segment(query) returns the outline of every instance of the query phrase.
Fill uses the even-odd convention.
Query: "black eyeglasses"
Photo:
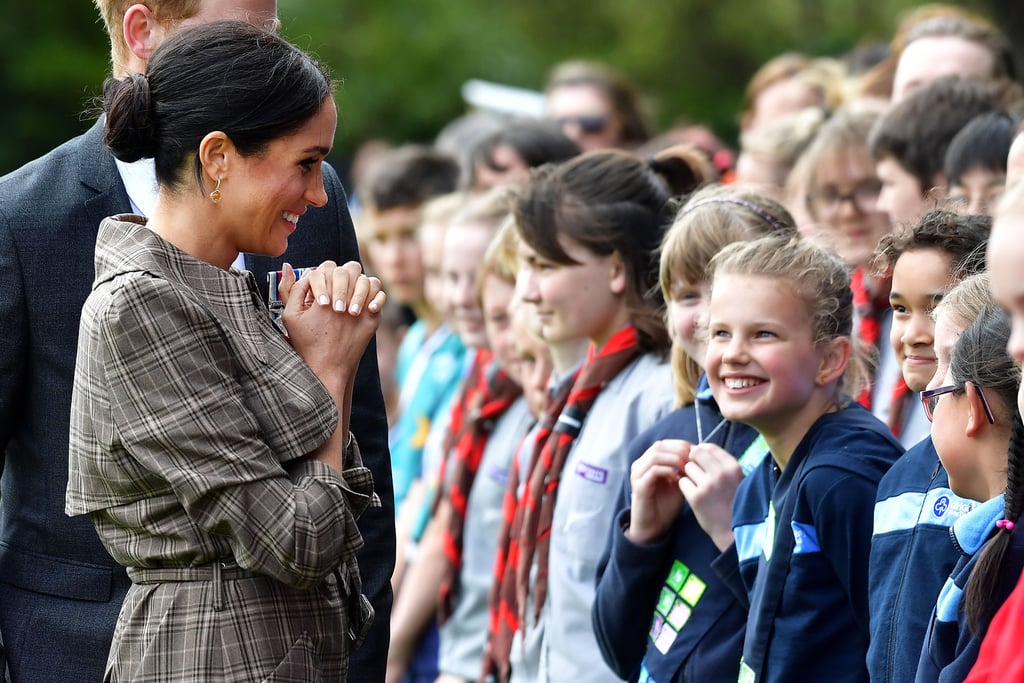
[[[809,194],[809,200],[820,213],[834,214],[838,212],[843,202],[850,201],[862,213],[870,213],[876,210],[882,183],[875,181],[869,181],[858,184],[852,191],[843,193],[832,187],[827,187]]]
[[[580,131],[585,134],[596,134],[600,133],[606,129],[609,123],[609,117],[601,115],[584,115],[586,116],[565,117],[561,117],[554,119],[559,126],[564,128],[568,124],[572,123],[579,127]]]
[[[933,412],[937,404],[938,400],[942,395],[954,392],[963,389],[954,385],[947,385],[923,391],[920,396],[927,419],[931,422],[933,421]],[[982,403],[987,419],[990,424],[995,424],[995,419],[984,392],[980,387],[976,387],[981,398]]]

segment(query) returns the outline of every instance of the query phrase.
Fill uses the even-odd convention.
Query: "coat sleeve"
[[[363,589],[375,611],[374,624],[362,646],[351,657],[350,678],[369,682],[384,681],[389,638],[389,624],[392,599],[390,578],[393,571],[396,557],[394,494],[391,460],[387,441],[388,426],[378,367],[375,339],[370,341],[358,367],[350,418],[350,428],[359,443],[365,465],[372,472],[375,491],[379,494],[381,505],[367,510],[359,519],[359,527],[365,543],[358,554]],[[265,287],[267,271],[279,269],[284,260],[298,267],[312,266],[329,258],[339,263],[360,259],[356,235],[344,190],[336,172],[328,163],[323,165],[323,180],[329,198],[327,206],[310,209],[300,223],[299,230],[290,238],[287,252],[280,257],[247,256],[247,264],[260,284],[261,295],[266,296]]]
[[[809,500],[821,548],[848,595],[855,616],[864,634],[868,634],[870,617],[868,600],[869,588],[868,581],[871,539],[873,529],[874,503],[878,482],[863,476],[829,468],[817,468],[808,475],[804,487],[814,498]]]
[[[25,399],[23,391],[26,378],[27,355],[29,346],[24,289],[20,276],[22,269],[18,261],[17,247],[11,233],[6,213],[0,207],[0,272],[6,275],[4,284],[0,289],[0,320],[4,321],[4,334],[0,336],[0,476],[3,472],[7,447],[21,414],[20,406]]]

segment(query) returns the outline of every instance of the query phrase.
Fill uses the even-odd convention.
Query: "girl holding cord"
[[[697,522],[678,485],[681,472],[672,466],[694,449],[720,448],[738,458],[744,472],[753,469],[768,452],[765,443],[751,427],[726,420],[720,413],[703,373],[706,338],[704,329],[710,285],[706,266],[715,254],[729,244],[773,234],[795,236],[797,230],[788,212],[778,203],[740,187],[713,186],[697,192],[681,210],[661,246],[660,283],[668,305],[668,324],[673,336],[673,372],[677,380],[678,408],[633,440],[628,448],[632,474],[619,493],[619,512],[601,568],[593,612],[594,628],[606,662],[624,679],[648,682],[723,680],[735,676],[741,652],[747,612],[709,566],[720,553]]]

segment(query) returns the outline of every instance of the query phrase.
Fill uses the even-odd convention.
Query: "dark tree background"
[[[908,0],[650,0],[631,2],[616,0],[432,0],[428,4],[407,0],[278,0],[285,35],[329,64],[341,83],[338,100],[341,115],[336,145],[338,162],[362,140],[379,136],[395,141],[430,141],[443,125],[466,110],[459,91],[464,80],[478,78],[539,90],[551,64],[574,56],[606,61],[628,75],[646,96],[661,127],[682,119],[707,123],[728,142],[734,142],[736,114],[745,82],[761,63],[784,50],[834,57],[868,41],[888,41],[901,13],[921,3]],[[95,98],[109,69],[106,36],[96,11],[89,0],[35,0],[7,10],[0,28],[0,85],[8,101],[0,111],[0,174],[8,172],[88,127]],[[1013,38],[1024,37],[1024,3],[994,0],[957,3],[987,14]]]

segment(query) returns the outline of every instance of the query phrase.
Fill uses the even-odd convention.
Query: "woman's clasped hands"
[[[294,269],[289,264],[284,264],[279,290],[285,305],[282,319],[293,347],[317,374],[339,367],[354,370],[380,322],[380,315],[386,300],[386,295],[378,278],[364,274],[360,263],[351,261],[339,266],[334,261],[326,261],[296,280]]]

